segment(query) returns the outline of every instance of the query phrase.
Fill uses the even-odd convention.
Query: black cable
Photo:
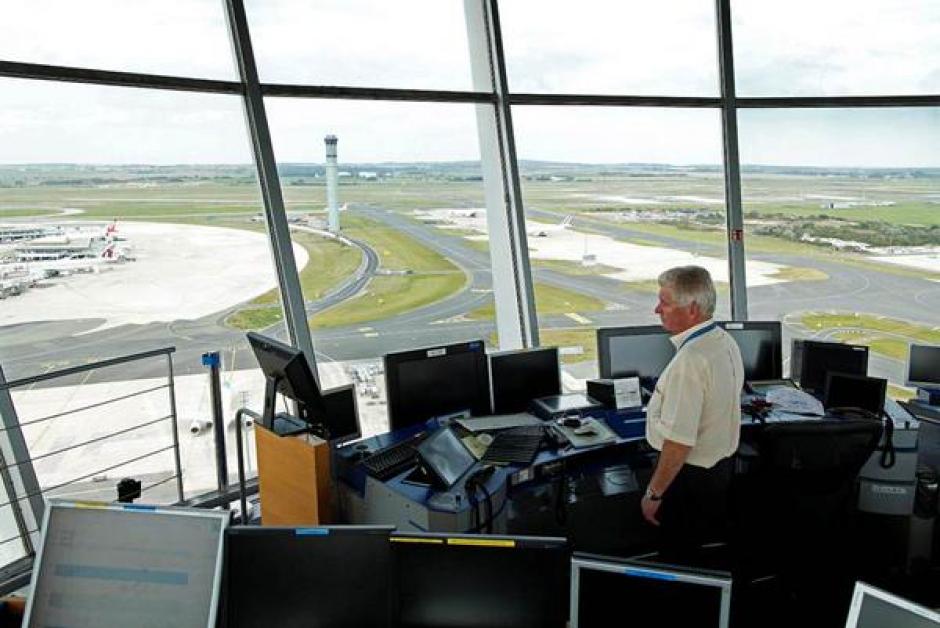
[[[884,444],[879,462],[881,467],[886,469],[894,466],[896,459],[896,454],[893,442],[894,420],[889,416],[883,413],[884,419]]]

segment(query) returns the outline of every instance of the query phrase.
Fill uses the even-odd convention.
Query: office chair
[[[857,475],[877,447],[883,428],[881,421],[857,418],[773,423],[762,426],[753,441],[758,456],[753,471],[736,493],[734,501],[735,544],[734,559],[737,585],[757,582],[770,576],[776,577],[778,591],[791,609],[807,609],[818,603],[822,608],[810,617],[794,617],[787,621],[809,621],[810,626],[831,606],[833,613],[843,612],[851,593],[853,564],[867,548],[852,546]]]

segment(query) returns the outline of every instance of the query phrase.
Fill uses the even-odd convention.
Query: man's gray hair
[[[672,292],[677,304],[684,307],[696,302],[700,309],[707,319],[713,316],[716,304],[716,292],[711,276],[705,268],[698,266],[690,265],[668,269],[659,275],[658,282],[660,287],[668,287]]]

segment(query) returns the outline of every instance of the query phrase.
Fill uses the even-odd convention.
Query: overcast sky
[[[576,9],[561,0],[504,0],[499,3],[511,90],[523,92],[714,96],[718,95],[713,0],[580,1]],[[839,0],[733,0],[737,90],[739,95],[835,95],[940,93],[940,6],[935,0],[854,0],[850,10]],[[462,90],[473,89],[462,0],[245,0],[261,79],[266,82]],[[0,162],[185,163],[247,163],[250,159],[241,102],[234,97],[0,79]],[[5,0],[0,33],[0,59],[231,80],[236,78],[221,0]],[[268,99],[267,106],[278,160],[322,162],[324,134],[338,134],[340,161],[357,162],[478,159],[475,107],[471,105]],[[740,111],[741,160],[747,163],[832,166],[940,166],[940,108],[864,110]],[[717,111],[636,108],[518,107],[513,112],[520,158],[589,162],[720,163],[721,157],[720,119]]]

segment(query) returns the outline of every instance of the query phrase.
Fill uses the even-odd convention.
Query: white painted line
[[[364,337],[377,337],[380,335],[376,332],[370,332],[366,333],[363,333]]]
[[[591,324],[591,320],[576,313],[565,313],[565,317],[566,316],[578,323],[583,324]]]
[[[360,332],[369,332],[373,331],[373,328],[371,327],[362,327],[357,329]]]

